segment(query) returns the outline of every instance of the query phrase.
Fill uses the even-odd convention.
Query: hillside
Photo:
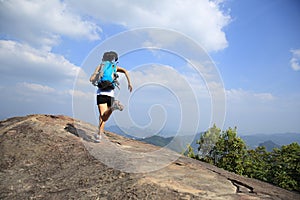
[[[264,146],[266,149],[266,151],[271,152],[272,152],[274,148],[280,148],[281,146],[275,143],[271,140],[267,140],[269,141],[266,141],[262,143],[261,143],[257,146]]]
[[[64,116],[40,115],[31,115],[29,116],[11,118],[0,122],[0,199],[104,199],[231,199],[300,199],[300,194],[291,192],[257,180],[247,178],[230,173],[205,163],[182,156],[174,152],[135,140],[128,139],[110,132],[106,133],[102,143],[94,143],[91,136],[98,130],[96,126]]]

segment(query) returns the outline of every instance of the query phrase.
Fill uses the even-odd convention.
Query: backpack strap
[[[95,86],[97,86],[97,83],[100,77],[100,74],[103,69],[102,70],[103,66],[103,63],[100,63],[95,70],[95,72],[91,75],[90,80],[91,83]]]
[[[104,72],[106,68],[107,67],[105,62],[107,61],[103,61],[102,63],[101,61],[99,72],[98,71],[99,75],[99,79],[97,80],[100,80],[103,76]]]

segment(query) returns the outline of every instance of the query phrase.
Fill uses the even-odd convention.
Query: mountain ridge
[[[284,145],[288,145],[296,141],[299,145],[300,143],[300,134],[298,133],[276,133],[272,134],[263,134],[243,135],[239,135],[237,136],[244,140],[246,144],[249,149],[254,149],[259,146],[261,145],[259,144],[265,143],[269,141],[271,141],[275,144],[272,146],[279,148]],[[163,135],[165,134],[159,135],[155,135],[148,137],[144,138],[140,138],[136,137],[123,133],[122,129],[118,128],[115,128],[118,126],[114,126],[114,129],[109,129],[112,127],[108,127],[108,130],[112,130],[116,133],[125,137],[142,141],[159,146],[165,146],[169,144],[169,143],[174,137],[170,136],[164,137]],[[193,148],[196,154],[199,145],[195,142],[200,139],[201,134],[203,134],[203,132],[199,133],[198,133],[194,136],[194,140],[190,144]],[[181,152],[184,150],[182,149],[181,149],[176,152]],[[269,150],[270,152],[272,148],[270,148]],[[174,147],[173,150],[175,150]]]

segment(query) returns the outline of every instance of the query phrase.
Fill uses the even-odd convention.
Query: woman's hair
[[[117,61],[118,59],[118,54],[116,52],[112,51],[108,52],[105,52],[103,55],[102,61],[112,61],[110,62],[114,61]]]

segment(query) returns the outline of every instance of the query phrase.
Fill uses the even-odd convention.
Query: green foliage
[[[220,136],[218,141],[217,142],[213,151],[214,151],[215,162],[216,166],[220,167],[229,171],[242,175],[244,171],[243,160],[246,155],[246,145],[242,139],[238,137],[237,138],[237,133],[236,128],[234,129],[229,128],[229,129],[223,132]]]
[[[213,149],[215,146],[215,145],[219,138],[221,131],[221,129],[217,128],[218,127],[214,124],[211,128],[200,136],[200,140],[197,141],[197,144],[199,144],[198,151],[198,155],[200,159],[204,161],[212,164],[213,162],[213,156],[212,158]]]
[[[199,144],[198,153],[199,157],[195,156],[192,148],[189,147],[188,152],[188,156],[194,158],[210,163],[229,171],[252,178],[259,179],[276,185],[289,190],[295,190],[300,192],[300,147],[298,143],[293,143],[289,145],[283,146],[279,149],[275,147],[272,152],[267,152],[264,146],[260,146],[253,150],[247,150],[245,142],[241,138],[237,137],[237,128],[232,129],[230,128],[221,133],[221,130],[214,125],[214,126],[204,133],[196,143]]]
[[[244,175],[249,177],[252,178],[261,179],[259,180],[267,181],[268,179],[267,177],[270,169],[270,165],[268,165],[270,157],[270,153],[265,150],[267,149],[263,146],[259,146],[254,150],[249,150],[247,151],[247,155],[245,156],[243,166],[244,164]]]
[[[192,158],[197,159],[197,157],[194,152],[194,150],[190,144],[188,144],[187,147],[187,149],[184,154],[185,155],[188,157]]]
[[[282,148],[280,149],[275,149],[271,152],[270,157],[270,164],[272,169],[269,174],[268,179],[269,177],[269,182],[273,183],[283,188],[291,190],[295,190],[300,191],[300,147],[298,143],[292,143],[292,144],[280,147]]]

